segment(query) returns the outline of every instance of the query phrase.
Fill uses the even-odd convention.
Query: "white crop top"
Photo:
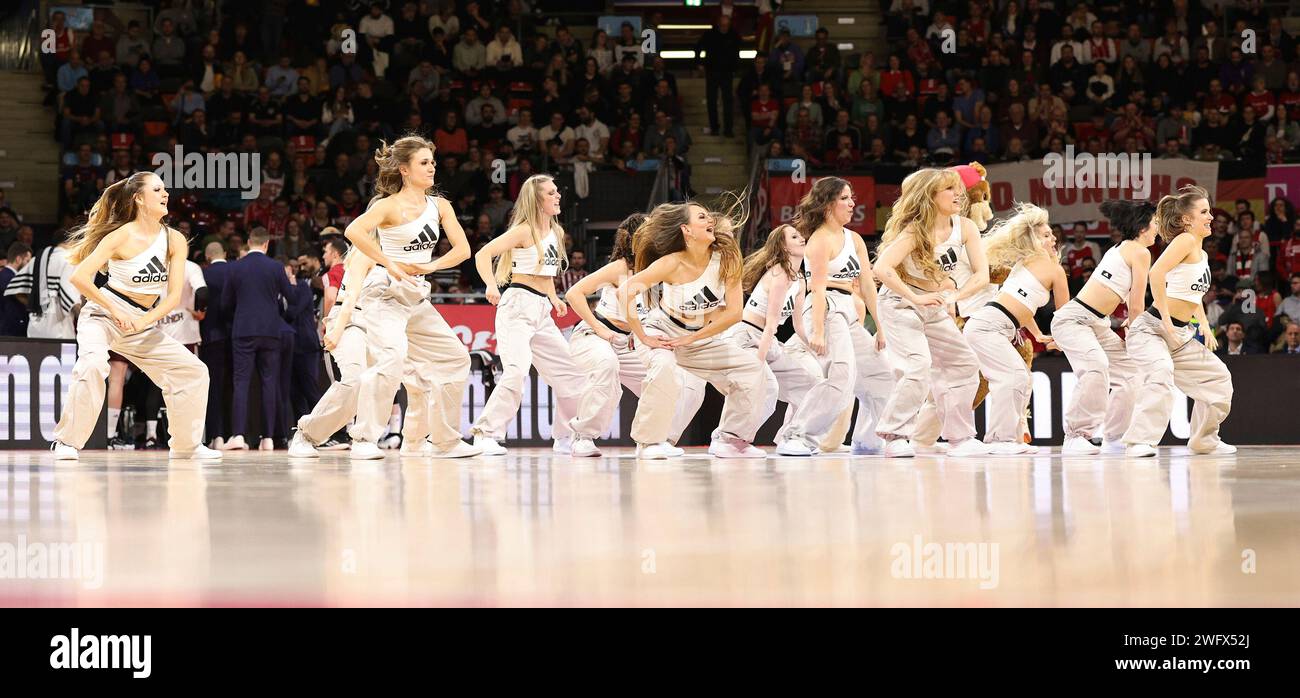
[[[828,281],[856,281],[861,274],[861,262],[857,252],[854,238],[856,234],[849,229],[843,229],[844,241],[840,252],[828,264]]]
[[[1196,263],[1180,263],[1167,273],[1166,280],[1166,292],[1168,297],[1195,303],[1202,303],[1204,294],[1209,290],[1211,279],[1211,274],[1208,263],[1208,255],[1202,251],[1201,260]]]
[[[554,277],[559,273],[560,265],[556,235],[552,229],[542,240],[543,256],[539,264],[537,249],[535,245],[512,249],[512,272],[523,274]]]
[[[703,316],[715,309],[725,307],[725,291],[721,278],[721,253],[714,252],[704,272],[695,280],[680,284],[662,282],[661,306],[674,315],[685,318],[694,318]]]
[[[1121,298],[1126,299],[1132,287],[1132,270],[1124,258],[1120,250],[1122,243],[1113,247],[1106,252],[1092,274],[1092,278],[1097,279],[1099,283],[1113,291]]]
[[[759,281],[746,303],[743,310],[758,313],[766,318],[769,302],[769,294],[768,285],[770,281],[766,276]],[[783,322],[792,316],[794,307],[793,302],[794,298],[803,291],[802,274],[799,278],[792,280],[785,295],[780,313],[780,321]]]
[[[1003,293],[1010,294],[1031,311],[1036,311],[1047,303],[1050,298],[1050,293],[1038,280],[1032,272],[1021,264],[1017,264],[1001,287]]]
[[[964,244],[961,227],[961,217],[955,213],[951,218],[951,231],[948,237],[935,247],[935,260],[944,272],[950,274],[956,269],[959,259],[964,258]],[[904,261],[902,266],[906,274],[915,279],[925,278],[909,255]]]
[[[610,321],[627,323],[626,317],[618,298],[618,288],[612,285],[603,287],[594,310],[600,316]],[[647,310],[639,293],[635,298],[638,317],[643,319]]]
[[[108,265],[108,286],[116,290],[148,295],[160,295],[166,287],[169,278],[168,259],[168,228],[163,226],[152,244],[133,258],[122,260],[109,260]]]
[[[407,223],[389,228],[378,227],[379,244],[384,254],[394,261],[417,264],[425,264],[432,261],[440,235],[439,224],[440,220],[438,208],[433,197],[426,197],[427,203],[425,209],[419,217]]]

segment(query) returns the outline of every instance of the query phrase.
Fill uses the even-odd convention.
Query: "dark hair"
[[[1108,200],[1100,204],[1100,211],[1109,221],[1110,227],[1120,231],[1124,240],[1136,239],[1147,227],[1155,213],[1157,207],[1148,201]]]
[[[635,258],[632,241],[636,231],[646,219],[647,215],[642,212],[634,212],[626,217],[620,224],[617,230],[613,248],[609,257],[611,263],[620,259],[624,260],[630,269],[634,268]]]
[[[348,252],[349,246],[345,238],[339,236],[335,237],[331,237],[325,242],[326,247],[333,248],[340,256],[344,255]]]
[[[21,241],[14,241],[9,247],[7,253],[7,259],[11,261],[17,257],[31,252],[31,248],[28,244]]]

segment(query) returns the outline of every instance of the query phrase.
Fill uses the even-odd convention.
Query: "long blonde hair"
[[[1180,234],[1186,231],[1186,226],[1182,217],[1191,215],[1194,211],[1194,203],[1201,198],[1211,201],[1208,191],[1200,186],[1192,185],[1184,185],[1177,193],[1163,196],[1157,204],[1155,215],[1160,235],[1165,242],[1170,242]]]
[[[543,183],[554,181],[552,176],[545,174],[537,174],[528,178],[521,186],[518,198],[514,205],[507,231],[522,225],[529,227],[540,266],[544,256],[542,242],[548,232],[555,232],[557,253],[562,269],[567,268],[567,257],[564,244],[564,231],[554,217],[543,214],[541,204],[541,187]],[[513,264],[513,249],[507,249],[498,259],[493,275],[498,285],[504,285],[509,281]]]
[[[77,264],[88,257],[105,236],[136,218],[138,211],[135,196],[147,186],[150,177],[157,175],[149,171],[138,171],[106,188],[90,210],[87,222],[71,231],[67,240],[68,258],[70,263]]]
[[[1039,226],[1050,226],[1049,213],[1045,210],[1030,203],[1018,203],[1014,205],[1015,213],[1009,218],[996,222],[988,232],[986,245],[989,269],[1014,268],[1017,263],[1023,263],[1037,257],[1050,258],[1049,254],[1042,249],[1036,238],[1036,231]]]
[[[787,230],[796,229],[792,225],[784,224],[778,226],[770,232],[763,246],[745,258],[742,276],[742,289],[750,294],[770,268],[779,265],[788,278],[795,279],[796,273],[791,258],[786,248],[785,241]]]
[[[945,274],[935,259],[935,246],[931,233],[940,215],[934,199],[940,191],[955,185],[961,193],[957,202],[958,210],[965,208],[965,190],[959,174],[951,169],[924,168],[909,175],[902,182],[900,195],[893,207],[878,248],[878,256],[905,235],[911,235],[914,242],[910,257],[923,276],[937,284],[942,283]]]
[[[686,241],[682,229],[690,224],[690,208],[694,206],[709,211],[700,204],[688,201],[681,203],[668,203],[657,206],[637,231],[633,240],[635,255],[635,272],[641,272],[660,258],[686,249]],[[743,261],[738,242],[730,231],[743,227],[743,221],[739,224],[727,214],[708,213],[714,217],[715,239],[710,245],[710,251],[721,253],[720,276],[724,285],[739,281],[743,270]],[[720,227],[727,232],[718,232]]]

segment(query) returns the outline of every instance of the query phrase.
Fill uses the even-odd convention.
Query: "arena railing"
[[[0,26],[0,70],[30,72],[37,68],[36,53],[39,39],[38,11],[34,8],[29,11],[19,11]]]

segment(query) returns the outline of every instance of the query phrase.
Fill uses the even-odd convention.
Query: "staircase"
[[[53,131],[54,109],[43,105],[44,95],[41,75],[37,73],[13,72],[0,72],[0,94],[5,95],[6,108],[0,111],[0,188],[4,191],[6,203],[23,217],[25,223],[57,223],[60,148]]]
[[[704,200],[710,200],[725,192],[740,193],[748,183],[750,163],[745,143],[744,122],[740,114],[740,105],[736,103],[733,115],[735,138],[725,138],[721,134],[705,135],[708,124],[705,83],[704,77],[691,76],[677,78],[678,91],[682,101],[684,125],[693,144],[686,158],[691,166],[691,183],[698,197]],[[718,103],[719,118],[722,118],[722,104]],[[734,93],[734,84],[729,89]]]

